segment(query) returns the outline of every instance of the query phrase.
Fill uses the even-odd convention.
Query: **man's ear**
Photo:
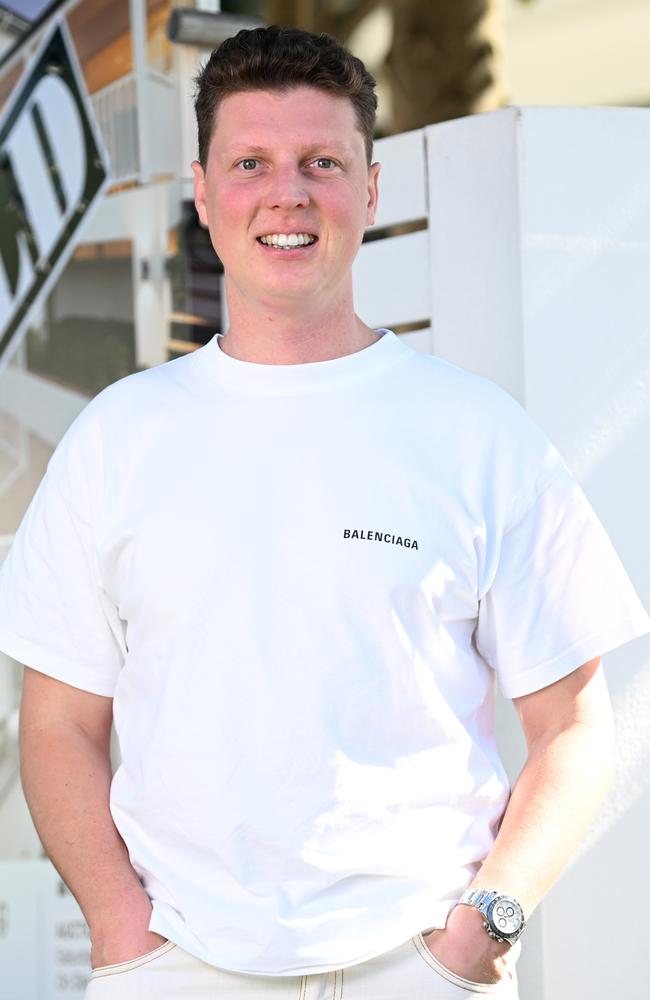
[[[205,199],[205,192],[206,188],[205,173],[199,161],[195,160],[190,164],[194,175],[194,197],[195,205],[200,222],[205,226],[208,226],[207,209]]]
[[[378,179],[381,168],[380,162],[375,162],[368,167],[368,196],[366,226],[373,225],[375,220],[378,198]]]

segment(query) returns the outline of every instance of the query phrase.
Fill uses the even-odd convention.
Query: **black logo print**
[[[417,540],[387,532],[368,530],[349,529],[343,529],[343,539],[372,540],[401,546],[414,549],[419,549]]]

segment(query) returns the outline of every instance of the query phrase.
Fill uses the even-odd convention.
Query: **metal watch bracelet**
[[[482,915],[484,919],[484,926],[489,936],[498,941],[511,944],[517,941],[524,929],[526,924],[522,907],[515,898],[498,890],[468,889],[461,897],[458,903],[475,907]]]

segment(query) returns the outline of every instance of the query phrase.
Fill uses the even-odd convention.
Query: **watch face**
[[[520,930],[524,921],[523,912],[517,901],[507,896],[499,896],[488,906],[486,916],[497,932],[505,936],[514,934]]]

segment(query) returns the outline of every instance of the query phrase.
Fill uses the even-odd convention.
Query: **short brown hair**
[[[194,105],[198,129],[198,159],[205,170],[218,106],[224,97],[241,91],[266,90],[285,91],[299,86],[308,85],[348,98],[353,104],[358,128],[364,139],[368,164],[371,164],[377,103],[375,91],[376,81],[361,61],[332,36],[325,33],[316,34],[299,29],[274,26],[242,30],[226,40],[212,52],[208,61],[195,78]]]

